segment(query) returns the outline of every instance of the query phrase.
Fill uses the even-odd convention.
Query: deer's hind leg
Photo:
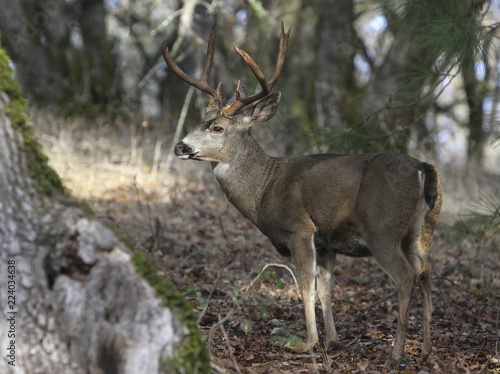
[[[432,352],[431,332],[432,310],[432,289],[431,268],[427,265],[423,271],[420,276],[420,286],[422,294],[423,304],[423,340],[422,357],[422,361],[427,361],[430,356]]]
[[[374,257],[382,268],[395,282],[399,292],[399,308],[394,345],[391,356],[391,361],[395,362],[399,362],[402,357],[404,350],[405,340],[408,324],[410,305],[414,287],[418,276],[414,269],[403,252],[400,242],[389,240],[385,240],[378,235],[373,237],[368,243]]]
[[[422,361],[426,362],[429,358],[432,352],[431,332],[432,310],[432,287],[431,268],[428,261],[429,252],[432,241],[432,235],[441,206],[441,195],[439,194],[435,204],[429,213],[427,205],[423,204],[420,210],[416,214],[417,219],[413,222],[413,226],[407,235],[407,240],[403,240],[402,248],[408,260],[415,271],[418,278],[422,295],[423,313],[423,336]]]
[[[419,283],[422,295],[423,313],[423,336],[422,359],[425,363],[432,353],[431,332],[432,308],[432,287],[431,268],[428,262],[428,255],[430,243],[427,246],[421,235],[415,235],[412,241],[408,246],[403,248],[408,259],[414,269],[419,281]]]
[[[326,332],[326,339],[325,343],[326,349],[330,348],[336,348],[339,341],[334,322],[331,300],[333,276],[333,274],[336,254],[323,249],[318,249],[317,254],[317,267],[316,288],[322,309]]]

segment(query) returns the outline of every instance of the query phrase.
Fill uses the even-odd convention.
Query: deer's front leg
[[[315,309],[316,251],[314,247],[313,236],[308,237],[304,236],[299,237],[292,241],[291,246],[291,250],[296,268],[298,281],[301,295],[305,310],[307,337],[307,341],[296,349],[300,351],[308,351],[319,341],[318,336],[316,322]]]

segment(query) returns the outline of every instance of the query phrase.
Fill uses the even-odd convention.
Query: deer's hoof
[[[422,352],[422,363],[429,365],[433,365],[434,364],[434,360],[432,358],[432,346],[428,345],[427,346],[424,342],[424,346]]]
[[[392,356],[386,361],[385,366],[385,368],[390,371],[391,370],[399,369],[401,359],[400,358],[396,358]]]
[[[327,350],[335,351],[339,350],[343,348],[342,344],[337,340],[331,340],[327,345]]]
[[[316,344],[316,342],[305,342],[307,343],[302,343],[302,344],[294,348],[295,351],[300,353],[307,352],[312,349],[313,349]]]
[[[436,363],[433,358],[431,354],[423,354],[422,357],[422,364],[428,367],[433,368],[436,366]]]

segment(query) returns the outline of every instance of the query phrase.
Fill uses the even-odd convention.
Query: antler
[[[238,83],[238,87],[236,91],[236,99],[221,110],[222,115],[230,117],[240,109],[268,95],[276,83],[282,70],[287,50],[289,35],[290,37],[291,27],[286,34],[284,31],[284,25],[281,21],[281,34],[280,38],[279,51],[274,74],[270,81],[267,81],[264,75],[253,59],[244,51],[240,49],[233,43],[232,45],[237,52],[243,59],[259,82],[262,88],[262,91],[250,96],[243,98],[240,91],[240,83]]]
[[[212,66],[215,51],[216,37],[215,26],[216,28],[216,22],[214,22],[211,31],[207,48],[207,54],[204,73],[201,79],[196,79],[190,76],[181,70],[172,58],[166,45],[166,38],[162,44],[162,52],[165,62],[175,75],[190,85],[210,95],[214,98],[210,103],[207,109],[207,111],[214,109],[219,109],[221,101],[222,91],[222,87],[221,83],[218,84],[217,89],[214,89],[208,85],[208,80]]]
[[[246,97],[242,94],[239,81],[237,89],[235,100],[228,103],[225,107],[220,110],[221,115],[228,117],[233,115],[240,109],[268,95],[276,83],[282,70],[286,54],[291,28],[286,34],[284,31],[284,25],[281,21],[281,34],[280,38],[279,51],[274,74],[270,81],[267,81],[264,75],[253,59],[244,51],[238,48],[234,43],[232,44],[237,53],[242,57],[257,79],[262,87],[262,91],[250,96]],[[165,61],[174,74],[190,85],[214,97],[207,108],[207,112],[216,109],[220,108],[222,96],[222,83],[218,84],[217,89],[214,89],[208,85],[208,80],[212,66],[215,50],[216,38],[215,27],[217,22],[214,22],[211,32],[207,48],[207,55],[204,73],[201,79],[196,79],[190,76],[181,70],[172,58],[166,45],[166,38],[163,42],[162,47],[162,53]]]

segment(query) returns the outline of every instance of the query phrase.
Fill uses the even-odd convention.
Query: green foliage
[[[495,147],[500,147],[500,125],[498,124],[496,124],[498,129],[498,131],[497,133],[493,133],[492,142]]]
[[[202,307],[206,307],[204,306],[208,303],[207,302],[203,297],[200,291],[197,291],[196,286],[197,285],[202,283],[201,281],[197,282],[195,282],[193,273],[190,273],[190,282],[186,289],[186,293],[189,295],[193,296],[196,300],[196,302]]]
[[[241,324],[241,327],[244,332],[247,333],[251,332],[253,329],[253,321],[250,319],[244,319]]]
[[[398,18],[397,24],[406,24],[412,26],[413,39],[420,47],[428,52],[428,56],[420,56],[422,59],[437,63],[438,71],[443,71],[451,65],[462,62],[466,58],[482,54],[483,47],[489,44],[493,35],[492,30],[481,25],[480,8],[474,8],[473,2],[442,1],[442,2],[407,0],[401,2],[387,1],[381,2],[384,9],[391,15],[393,20]],[[430,80],[433,74],[427,74]]]
[[[262,279],[269,280],[274,280],[275,283],[278,289],[284,289],[284,283],[282,279],[278,277],[275,271],[267,270],[263,272],[262,273],[263,266],[258,267],[260,268],[254,269],[254,271],[253,272],[258,275],[262,272],[261,277]]]
[[[17,82],[13,78],[13,71],[9,64],[9,59],[1,47],[0,49],[0,91],[4,91],[10,97],[10,105],[4,110],[11,120],[13,128],[21,134],[24,140],[19,144],[20,150],[24,153],[30,177],[35,180],[39,191],[42,195],[49,196],[56,192],[61,193],[65,193],[65,189],[61,180],[58,175],[48,164],[48,159],[43,153],[42,148],[35,136],[33,127],[28,124],[25,105],[25,101],[22,96],[21,89]]]
[[[267,16],[267,12],[262,3],[263,2],[261,2],[257,0],[248,0],[248,2],[251,8],[259,19],[265,20]]]
[[[282,346],[291,347],[295,347],[299,346],[302,342],[302,337],[298,334],[290,329],[280,328],[275,328],[271,333],[271,340],[274,344]]]
[[[232,288],[233,294],[231,297],[232,301],[235,306],[239,306],[241,301],[239,298],[239,284],[238,280],[234,279],[232,282]]]
[[[149,283],[163,299],[164,305],[178,312],[179,319],[189,328],[189,333],[181,344],[177,355],[165,364],[173,367],[175,371],[181,373],[209,373],[210,369],[208,353],[205,346],[204,342],[196,325],[196,317],[192,306],[187,303],[181,293],[177,290],[170,280],[163,278],[159,275],[159,270],[152,258],[146,256],[139,251],[135,251],[131,259],[140,275],[144,277]]]
[[[471,16],[471,12],[460,9],[463,5],[467,6],[470,4],[459,4],[456,2],[448,2],[447,5],[433,3],[435,4],[422,7],[419,2],[409,1],[406,9],[410,9],[421,8],[417,10],[424,15],[432,13],[430,17],[424,21],[425,25],[425,29],[417,30],[418,32],[416,40],[435,56],[442,56],[443,62],[448,64],[454,59],[460,59],[469,55],[471,50],[478,52],[481,46],[480,39],[483,28],[480,23],[479,17]],[[403,19],[408,19],[412,14],[408,11]]]
[[[317,129],[308,132],[309,143],[313,152],[318,153],[332,152],[339,153],[402,152],[400,153],[406,153],[406,143],[402,139],[407,136],[410,129],[406,128],[394,131],[386,130],[376,126],[371,126],[367,123],[362,123],[352,127],[340,129],[325,128]]]
[[[476,204],[475,210],[470,210],[463,214],[455,221],[451,227],[455,240],[461,242],[466,239],[470,239],[477,243],[481,243],[490,244],[490,247],[498,249],[500,233],[500,193],[497,193],[490,197],[482,196]]]

